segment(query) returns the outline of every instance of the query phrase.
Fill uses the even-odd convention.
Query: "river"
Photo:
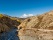
[[[0,37],[0,40],[19,40],[19,36],[18,38],[16,34],[17,34],[17,30],[16,32],[17,29],[12,29],[11,31],[3,33],[2,34]]]

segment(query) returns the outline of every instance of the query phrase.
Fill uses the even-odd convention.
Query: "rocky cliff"
[[[36,16],[31,17],[24,20],[18,27],[19,31],[18,29],[19,33],[18,31],[18,35],[20,39],[21,40],[53,40],[53,11],[49,11],[51,12],[48,12],[44,14]]]

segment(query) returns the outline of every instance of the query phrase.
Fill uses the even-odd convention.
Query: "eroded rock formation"
[[[19,31],[18,29],[19,33],[18,31],[18,35],[20,39],[21,40],[53,40],[53,11],[49,11],[51,12],[48,12],[44,14],[36,16],[35,16],[28,18],[21,23],[18,27]]]

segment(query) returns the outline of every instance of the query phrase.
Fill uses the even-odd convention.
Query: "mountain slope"
[[[49,11],[51,12],[48,12],[44,14],[36,16],[34,16],[24,20],[18,27],[19,30],[18,35],[20,39],[21,40],[53,40],[53,34],[52,36],[53,32],[53,11]]]
[[[19,40],[19,38],[17,36],[17,26],[19,26],[22,21],[22,19],[21,18],[17,18],[6,15],[2,14],[0,14],[0,40]]]
[[[0,32],[7,31],[12,28],[17,26],[21,23],[19,21],[15,20],[13,20],[10,18],[1,14],[0,15]]]

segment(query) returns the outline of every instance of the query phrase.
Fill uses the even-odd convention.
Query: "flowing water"
[[[11,31],[3,33],[2,34],[0,37],[0,40],[19,40],[19,37],[16,36],[17,32],[16,30],[18,29],[12,29]]]

